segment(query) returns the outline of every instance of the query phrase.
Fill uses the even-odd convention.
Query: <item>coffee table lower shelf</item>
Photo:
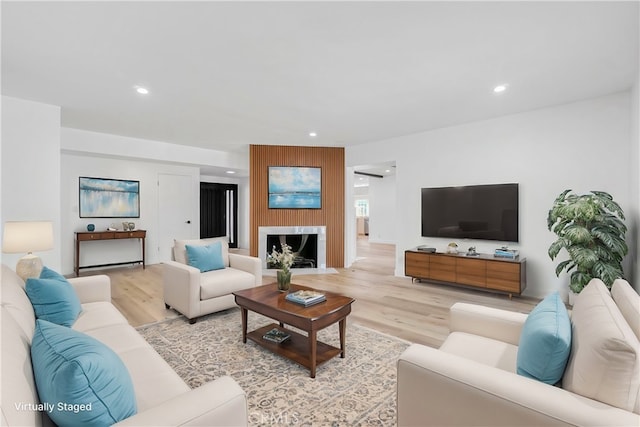
[[[274,323],[263,327],[249,333],[247,333],[247,337],[259,345],[273,352],[314,371],[312,364],[310,352],[310,345],[308,337],[289,329],[284,328]],[[341,353],[340,349],[324,343],[317,341],[316,354],[316,367]],[[280,344],[264,339],[263,335],[274,327],[291,335],[289,339]]]

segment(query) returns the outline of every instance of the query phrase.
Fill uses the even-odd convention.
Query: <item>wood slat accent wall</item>
[[[258,257],[258,226],[327,226],[327,252],[326,257],[327,267],[344,267],[345,158],[343,148],[328,147],[277,146],[269,145],[250,145],[250,254]],[[288,166],[321,167],[322,191],[321,209],[268,209],[268,166]]]

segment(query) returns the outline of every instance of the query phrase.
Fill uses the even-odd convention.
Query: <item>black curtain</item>
[[[210,183],[201,182],[200,187],[200,238],[204,238],[224,236],[229,236],[229,246],[233,248],[237,248],[237,184],[232,184]]]

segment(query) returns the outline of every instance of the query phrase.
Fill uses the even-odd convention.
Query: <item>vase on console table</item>
[[[291,271],[289,270],[286,271],[282,270],[277,270],[277,282],[278,290],[282,292],[286,292],[290,289],[291,277]]]

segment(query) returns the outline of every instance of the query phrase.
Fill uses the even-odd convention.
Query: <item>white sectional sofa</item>
[[[88,335],[103,343],[119,356],[129,373],[133,384],[137,409],[137,414],[121,421],[116,425],[145,426],[186,425],[195,426],[246,426],[248,420],[246,395],[232,378],[224,377],[192,390],[186,384],[137,332],[111,303],[110,281],[108,276],[100,275],[69,279],[80,300],[82,311],[71,328]],[[25,283],[9,268],[2,264],[1,287],[1,413],[0,426],[30,426],[51,425],[51,421],[44,411],[38,409],[39,399],[34,376],[30,353],[36,320],[32,305],[24,290]]]
[[[625,280],[617,279],[610,292],[601,281],[595,279],[578,295],[570,316],[570,351],[564,371],[560,370],[561,382],[554,385],[516,374],[519,346],[527,315],[470,304],[457,303],[452,306],[450,314],[450,334],[439,349],[414,344],[403,353],[398,362],[397,398],[399,426],[457,425],[462,426],[640,426],[640,297]]]
[[[233,292],[261,285],[262,281],[262,265],[260,259],[252,256],[229,253],[227,237],[217,237],[204,239],[175,240],[172,252],[173,261],[163,262],[163,284],[164,300],[167,308],[173,308],[187,317],[191,323],[195,323],[198,317],[230,308],[236,307]],[[204,246],[213,244],[219,242],[222,246],[222,260],[224,268],[211,271],[202,272],[197,268],[189,265],[186,248],[187,245],[196,246]]]

